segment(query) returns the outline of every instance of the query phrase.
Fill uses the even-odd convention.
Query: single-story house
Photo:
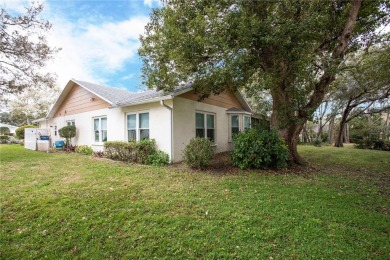
[[[94,151],[103,150],[105,141],[128,141],[145,139],[155,139],[159,149],[169,154],[173,162],[182,161],[182,151],[192,138],[197,136],[209,138],[215,145],[216,152],[228,151],[231,147],[232,135],[245,129],[250,128],[252,111],[244,96],[239,92],[235,92],[228,90],[218,95],[214,95],[201,101],[189,85],[180,87],[169,93],[161,91],[149,90],[137,93],[133,93],[123,89],[103,86],[83,81],[72,79],[67,84],[48,114],[46,118],[34,121],[39,123],[39,128],[49,129],[52,144],[59,139],[58,130],[67,125],[75,125],[77,134],[73,141],[74,145],[87,145],[92,147]]]

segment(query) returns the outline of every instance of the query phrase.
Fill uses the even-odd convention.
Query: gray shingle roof
[[[163,91],[149,90],[141,91],[143,92],[134,93],[124,89],[113,87],[102,86],[96,84],[78,80],[71,79],[76,83],[93,93],[97,95],[110,103],[114,106],[122,106],[135,104],[155,98],[160,97],[167,95],[174,95],[179,92],[186,89],[190,89],[192,87],[188,84],[177,88],[174,91],[167,93]]]

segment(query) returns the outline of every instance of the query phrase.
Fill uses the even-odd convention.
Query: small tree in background
[[[24,139],[25,129],[28,128],[36,128],[36,126],[32,125],[26,125],[22,126],[18,128],[15,131],[15,135],[18,137],[16,138],[23,139]]]
[[[69,146],[71,143],[71,138],[75,137],[76,135],[76,127],[73,125],[68,125],[70,126],[66,126],[60,129],[59,128],[59,133],[60,137],[66,138],[65,139],[65,147],[69,147]]]

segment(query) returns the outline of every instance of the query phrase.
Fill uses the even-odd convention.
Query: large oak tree
[[[144,83],[150,87],[165,90],[170,90],[176,87],[182,82],[190,82],[201,99],[211,94],[218,94],[227,89],[245,89],[249,92],[254,89],[268,89],[273,98],[271,125],[279,131],[289,148],[290,162],[304,163],[297,151],[297,141],[304,124],[322,102],[330,84],[333,80],[345,55],[358,49],[363,45],[376,40],[377,28],[388,21],[389,2],[385,0],[372,0],[366,1],[358,0],[310,1],[300,0],[263,1],[253,0],[222,0],[218,1],[200,0],[166,0],[161,9],[155,9],[151,15],[151,20],[146,27],[146,33],[141,38],[142,47],[138,50],[143,60]]]

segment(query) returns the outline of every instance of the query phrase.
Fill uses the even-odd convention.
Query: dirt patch
[[[197,169],[193,169],[187,166],[183,162],[171,164],[172,165],[168,166],[174,169],[184,170],[188,172],[194,173],[201,172],[210,174],[215,175],[235,175],[252,172],[251,173],[255,172],[259,174],[270,175],[268,174],[281,175],[294,175],[309,176],[318,171],[318,168],[307,166],[309,167],[294,166],[290,168],[280,169],[269,169],[265,170],[257,169],[249,169],[243,170],[233,165],[230,159],[230,152],[224,152],[216,154],[210,164],[202,170]]]

